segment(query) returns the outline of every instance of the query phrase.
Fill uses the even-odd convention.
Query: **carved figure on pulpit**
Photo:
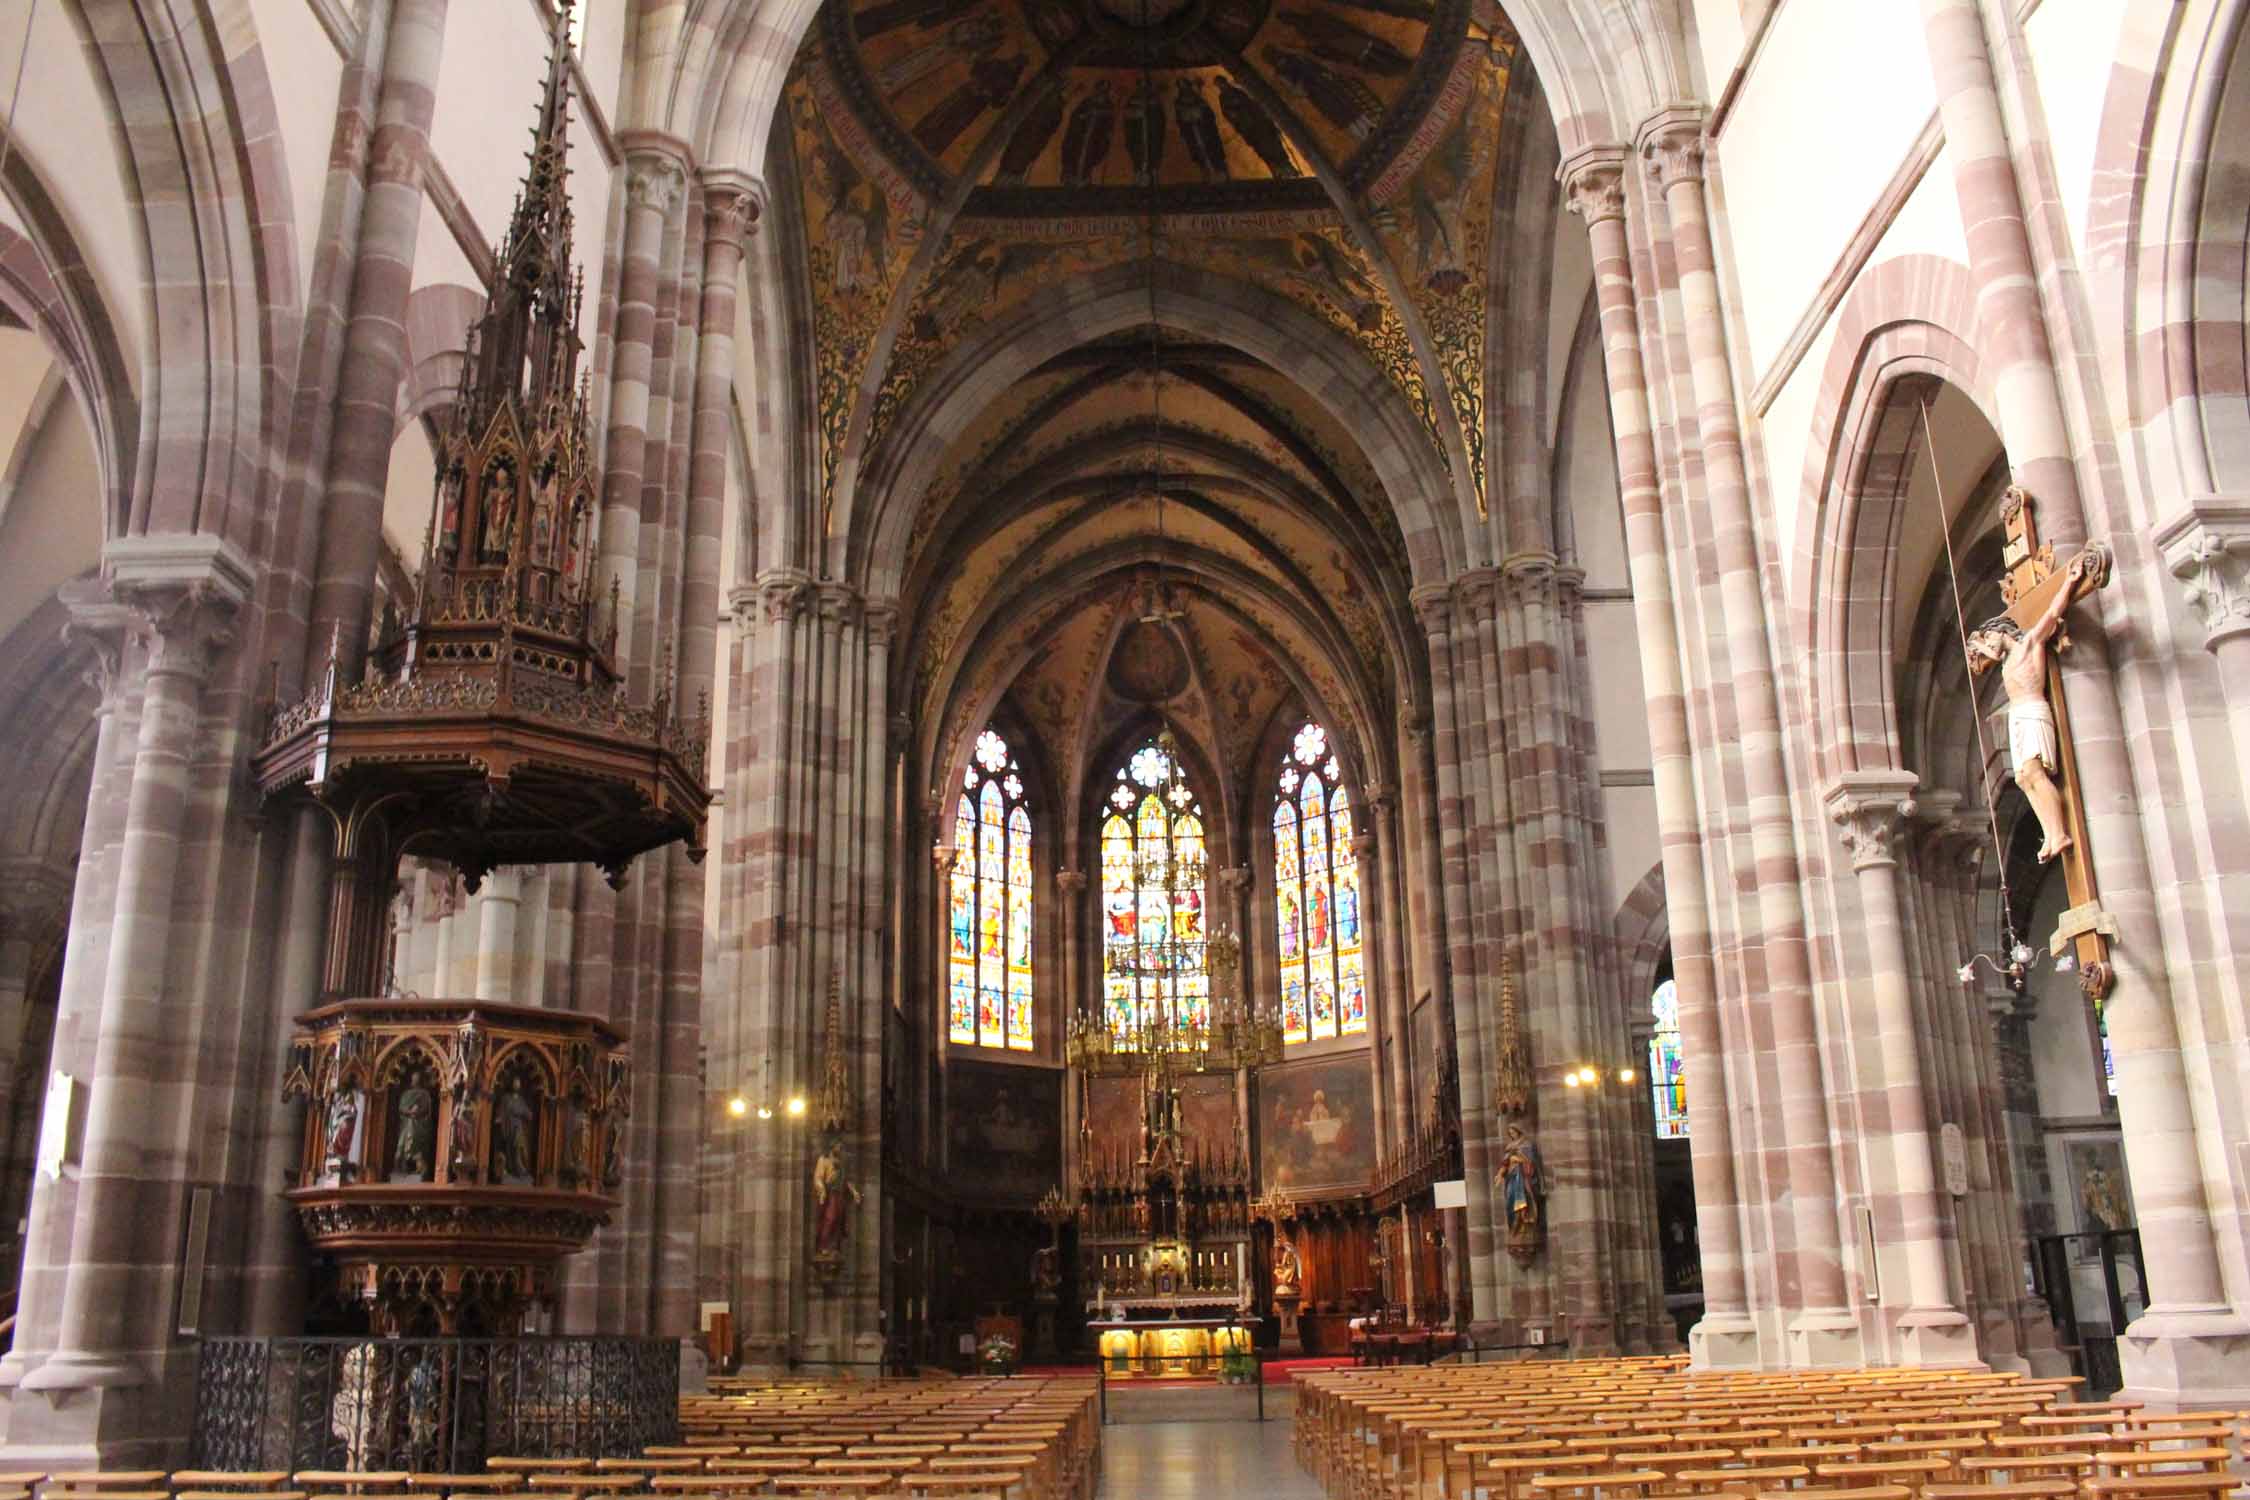
[[[1542,1158],[1537,1146],[1522,1124],[1510,1121],[1505,1130],[1500,1167],[1496,1182],[1507,1219],[1507,1251],[1521,1263],[1528,1263],[1540,1248],[1544,1237],[1544,1203],[1547,1191]]]
[[[340,1088],[332,1098],[326,1116],[324,1162],[326,1170],[341,1177],[349,1172],[355,1164],[353,1155],[358,1130],[360,1109],[357,1090]]]
[[[2043,862],[2053,859],[2072,844],[2060,788],[2061,754],[2055,716],[2047,697],[2049,644],[2060,629],[2069,605],[2099,583],[2095,573],[2104,556],[2090,549],[2075,556],[2067,566],[2067,580],[2027,629],[2005,614],[1980,625],[1967,641],[1971,670],[1979,674],[1997,664],[2008,701],[2009,761],[2015,780],[2038,819],[2043,835],[2037,857]]]
[[[450,1119],[448,1156],[450,1178],[455,1182],[474,1182],[478,1177],[476,1103],[466,1090],[455,1092]]]
[[[398,1125],[391,1172],[397,1177],[425,1178],[431,1173],[435,1142],[435,1097],[430,1087],[416,1082],[400,1092],[397,1105]]]
[[[1274,1249],[1272,1273],[1274,1295],[1277,1299],[1295,1297],[1301,1293],[1302,1267],[1300,1255],[1293,1243],[1286,1235],[1277,1235]]]

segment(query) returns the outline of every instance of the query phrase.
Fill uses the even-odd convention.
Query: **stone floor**
[[[1268,1391],[1266,1422],[1231,1415],[1219,1420],[1136,1420],[1138,1402],[1119,1403],[1120,1392],[1111,1392],[1111,1424],[1103,1433],[1100,1500],[1307,1500],[1321,1500],[1321,1491],[1296,1464],[1291,1451],[1292,1413],[1290,1400]],[[1219,1393],[1205,1389],[1206,1399]]]

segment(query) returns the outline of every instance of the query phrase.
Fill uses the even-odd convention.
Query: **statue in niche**
[[[535,1149],[535,1107],[519,1083],[512,1083],[496,1100],[493,1129],[493,1154],[496,1173],[504,1182],[529,1182],[533,1176]]]
[[[2132,1221],[2110,1172],[2096,1166],[2087,1172],[2081,1191],[2083,1204],[2092,1223],[2101,1230],[2112,1231],[2127,1228]]]
[[[842,1248],[847,1235],[849,1207],[861,1201],[861,1193],[849,1178],[841,1136],[830,1135],[815,1161],[810,1179],[815,1211],[815,1264],[831,1271],[841,1266]]]
[[[532,518],[531,554],[533,563],[542,566],[552,565],[557,521],[557,493],[559,482],[558,473],[551,468],[537,489]]]
[[[341,1089],[330,1100],[325,1122],[324,1171],[341,1178],[349,1175],[354,1165],[353,1153],[356,1144],[360,1113],[357,1090]]]
[[[466,1088],[455,1092],[450,1120],[448,1161],[450,1179],[456,1182],[475,1182],[478,1178],[476,1105]]]
[[[1033,1260],[1032,1277],[1035,1300],[1052,1301],[1059,1297],[1062,1283],[1058,1251],[1052,1246],[1043,1246],[1036,1251]]]
[[[433,1091],[419,1079],[413,1079],[397,1095],[397,1124],[391,1171],[393,1179],[426,1180],[432,1172],[435,1146],[435,1097]]]
[[[480,499],[483,509],[483,536],[480,550],[487,560],[502,561],[507,558],[514,534],[514,476],[512,467],[502,462],[488,472]]]
[[[2010,765],[2015,780],[2037,818],[2043,834],[2037,857],[2043,862],[2054,859],[2072,844],[2060,783],[2061,749],[2054,711],[2048,699],[2049,649],[2070,605],[2099,585],[2107,555],[2090,548],[2070,559],[2064,585],[2053,591],[2027,627],[2005,613],[1983,623],[1967,641],[1971,671],[1979,675],[1997,664],[2006,694]]]
[[[1506,1126],[1496,1184],[1506,1214],[1508,1254],[1525,1265],[1536,1255],[1544,1240],[1544,1208],[1547,1186],[1540,1149],[1521,1123],[1512,1121]]]

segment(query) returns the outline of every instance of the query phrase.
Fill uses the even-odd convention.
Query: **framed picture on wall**
[[[2074,1264],[2086,1264],[2099,1259],[2098,1241],[2091,1237],[2106,1231],[2132,1227],[2131,1195],[2120,1137],[2112,1132],[2068,1137],[2061,1142],[2069,1199],[2057,1207],[2057,1218],[2070,1227],[2064,1232],[2079,1236],[2071,1241],[2071,1258]]]

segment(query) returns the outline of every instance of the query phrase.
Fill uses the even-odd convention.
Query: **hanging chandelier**
[[[1161,1075],[1179,1071],[1253,1069],[1280,1060],[1283,1033],[1277,1006],[1249,999],[1241,985],[1242,945],[1227,923],[1219,920],[1200,933],[1187,935],[1168,923],[1163,939],[1145,940],[1109,959],[1111,974],[1132,979],[1141,1002],[1131,1023],[1120,1028],[1100,1014],[1084,1011],[1073,1018],[1066,1035],[1066,1057],[1072,1067],[1091,1073]],[[1183,897],[1203,890],[1211,867],[1201,849],[1168,836],[1136,850],[1132,866],[1136,889],[1161,891],[1166,912],[1188,909]],[[1176,739],[1167,727],[1156,739],[1164,776],[1154,792],[1174,816],[1194,805]],[[1201,971],[1208,979],[1208,1011],[1195,1015],[1179,992],[1178,978]]]

